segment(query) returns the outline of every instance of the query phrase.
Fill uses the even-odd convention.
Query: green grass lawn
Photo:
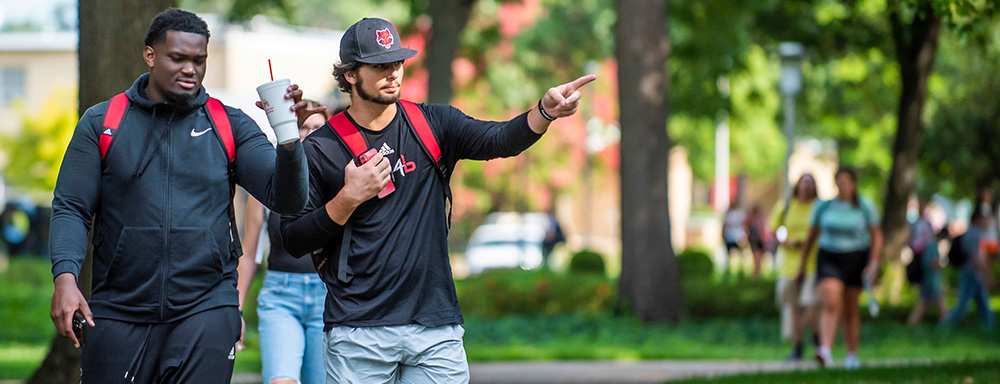
[[[496,320],[467,318],[465,340],[468,357],[472,361],[526,360],[635,359],[717,359],[774,360],[783,358],[792,348],[787,342],[779,342],[779,325],[777,320],[731,320],[723,319],[693,320],[674,325],[662,324],[644,324],[634,319],[573,316],[539,318],[511,316]],[[890,322],[869,322],[862,325],[861,358],[1000,359],[1000,331],[982,330],[974,325],[968,331],[925,325],[912,328]],[[838,339],[833,352],[838,359],[844,356],[843,343]]]

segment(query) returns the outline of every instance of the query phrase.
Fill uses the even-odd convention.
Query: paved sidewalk
[[[481,384],[505,384],[509,383],[530,384],[555,383],[620,384],[658,384],[670,380],[684,379],[694,377],[714,377],[741,373],[817,369],[817,364],[810,362],[753,361],[702,361],[671,360],[667,361],[598,361],[540,362],[484,363],[473,364],[470,368],[472,383]]]
[[[470,367],[472,384],[659,384],[669,381],[697,377],[708,378],[745,373],[805,370],[819,370],[818,365],[810,360],[799,362],[731,360],[648,360],[646,361],[543,361],[480,363],[473,363]],[[872,359],[862,361],[863,367],[916,366],[936,363],[931,359]],[[236,374],[233,379],[232,384],[258,384],[262,382],[259,374]],[[840,365],[834,365],[832,369],[838,369]]]
[[[470,364],[471,384],[547,384],[570,383],[603,384],[658,384],[666,381],[697,377],[712,377],[742,373],[816,369],[816,364],[810,361],[795,363],[776,361],[718,361],[661,360],[663,361],[561,361],[477,363]],[[233,384],[256,384],[261,382],[261,376],[253,374],[236,374],[233,379]]]

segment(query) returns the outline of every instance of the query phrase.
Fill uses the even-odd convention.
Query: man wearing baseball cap
[[[549,89],[533,108],[505,122],[479,121],[448,105],[413,104],[399,99],[404,75],[403,62],[418,52],[403,47],[396,28],[386,20],[366,17],[350,27],[341,39],[340,61],[333,70],[340,89],[350,95],[351,106],[303,141],[310,172],[310,199],[300,215],[282,217],[282,234],[287,250],[294,256],[312,255],[328,288],[324,317],[326,346],[325,355],[328,383],[463,383],[469,380],[468,365],[463,345],[463,321],[450,268],[447,244],[450,196],[448,181],[459,159],[485,160],[518,155],[539,139],[554,119],[575,113],[582,95],[577,89],[597,78],[593,74]],[[357,156],[355,149],[360,143],[377,154]]]

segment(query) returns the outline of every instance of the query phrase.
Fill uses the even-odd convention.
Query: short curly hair
[[[210,37],[210,33],[206,22],[201,18],[193,13],[175,8],[170,8],[154,16],[146,35],[144,41],[145,46],[151,46],[154,44],[165,41],[167,32],[174,31],[186,32],[199,34],[205,37],[207,41]]]
[[[333,73],[332,73],[336,80],[339,88],[342,92],[350,94],[352,90],[352,84],[345,78],[345,73],[359,69],[364,64],[356,61],[351,62],[339,62],[334,65]]]

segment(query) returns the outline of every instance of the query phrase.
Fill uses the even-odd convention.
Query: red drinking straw
[[[273,70],[271,65],[271,61],[272,60],[268,59],[269,70],[271,79],[272,82],[273,80]]]

